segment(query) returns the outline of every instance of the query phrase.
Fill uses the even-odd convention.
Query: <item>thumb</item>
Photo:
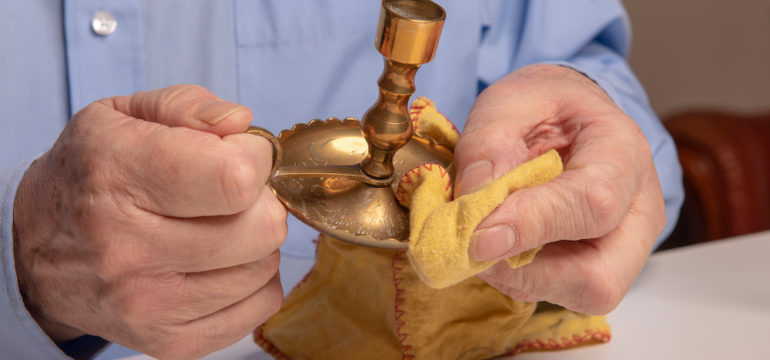
[[[455,189],[455,198],[481,189],[526,160],[528,156],[528,149],[518,134],[518,128],[507,126],[497,126],[494,121],[490,121],[486,124],[468,129],[461,135],[455,148],[454,160],[457,171]]]
[[[195,85],[175,85],[161,89],[145,92],[138,92],[132,95],[115,97],[101,100],[105,105],[112,106],[118,111],[132,117],[165,125],[171,127],[184,127],[207,132],[222,136],[230,134],[244,132],[248,127],[253,117],[250,109],[242,105],[220,99],[203,87]]]
[[[455,198],[481,189],[528,159],[529,152],[519,133],[521,129],[515,126],[503,126],[503,120],[495,121],[493,117],[488,117],[483,123],[477,122],[471,126],[466,127],[455,148],[455,164],[457,168],[457,179],[455,189]],[[480,227],[473,234],[468,251],[471,259],[482,261],[498,256],[512,248],[516,240],[515,231],[508,225],[504,223],[484,228]]]

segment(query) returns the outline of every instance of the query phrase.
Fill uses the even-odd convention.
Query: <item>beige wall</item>
[[[634,34],[630,63],[647,89],[653,107],[662,118],[677,112],[695,108],[719,109],[745,113],[770,112],[770,0],[623,0],[631,17]]]

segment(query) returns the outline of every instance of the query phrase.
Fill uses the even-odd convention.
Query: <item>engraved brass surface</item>
[[[293,167],[301,168],[308,167],[333,170],[336,166],[358,164],[367,154],[367,144],[361,132],[360,124],[354,117],[341,120],[330,118],[325,121],[315,120],[307,124],[299,124],[277,136],[283,150],[283,159],[269,183],[277,196],[295,216],[319,230],[334,237],[361,245],[383,248],[406,249],[409,230],[408,210],[398,204],[394,194],[397,181],[393,181],[387,186],[374,186],[330,171],[318,176],[303,174],[281,174],[281,169]],[[394,156],[395,179],[399,179],[403,173],[420,164],[430,162],[449,167],[452,161],[452,154],[450,150],[424,138],[414,137]]]
[[[403,173],[423,163],[439,163],[449,170],[450,176],[454,176],[451,165],[453,157],[451,150],[430,140],[413,135],[412,125],[407,108],[409,99],[415,89],[414,76],[420,65],[431,60],[435,54],[446,13],[441,7],[428,0],[385,0],[382,4],[375,46],[385,59],[384,71],[378,81],[379,97],[375,103],[364,115],[360,123],[356,118],[316,120],[282,131],[277,138],[264,129],[252,127],[247,132],[269,138],[275,149],[273,173],[269,181],[271,188],[292,214],[304,222],[333,237],[357,244],[381,248],[403,249],[408,247],[409,225],[408,210],[399,205],[394,195],[398,181]]]

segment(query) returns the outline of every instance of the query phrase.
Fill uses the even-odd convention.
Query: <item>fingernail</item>
[[[458,179],[456,186],[460,195],[471,193],[476,191],[491,183],[493,180],[493,164],[487,160],[478,160],[465,167],[460,179]]]
[[[486,261],[497,258],[511,250],[516,242],[515,233],[512,227],[506,224],[500,224],[488,228],[476,230],[471,236],[470,242],[469,255],[472,260],[477,261]]]
[[[199,105],[193,115],[197,119],[207,123],[213,125],[232,114],[244,108],[243,106],[232,102],[220,100],[209,100]]]

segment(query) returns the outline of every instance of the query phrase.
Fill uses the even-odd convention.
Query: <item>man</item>
[[[284,257],[312,256],[312,231],[298,227],[293,219],[286,238],[285,211],[265,186],[272,156],[267,141],[242,133],[251,122],[276,131],[313,118],[360,116],[375,99],[381,59],[372,46],[379,5],[377,1],[131,1],[66,0],[58,4],[40,0],[0,4],[0,39],[6,52],[0,61],[0,186],[4,292],[0,299],[0,347],[13,358],[46,358],[91,356],[109,340],[161,358],[198,357],[239,340],[281,307],[278,246]],[[547,300],[577,311],[595,314],[610,312],[627,292],[656,242],[671,231],[682,199],[681,180],[673,144],[647,104],[644,93],[622,57],[628,50],[628,22],[618,1],[469,1],[441,1],[448,14],[436,59],[417,73],[417,93],[432,98],[449,118],[465,127],[455,151],[458,195],[471,192],[529,158],[555,147],[565,158],[566,173],[547,184],[513,194],[479,226],[468,252],[476,260],[500,259],[545,244],[534,263],[515,271],[498,264],[481,277],[516,300]]]

